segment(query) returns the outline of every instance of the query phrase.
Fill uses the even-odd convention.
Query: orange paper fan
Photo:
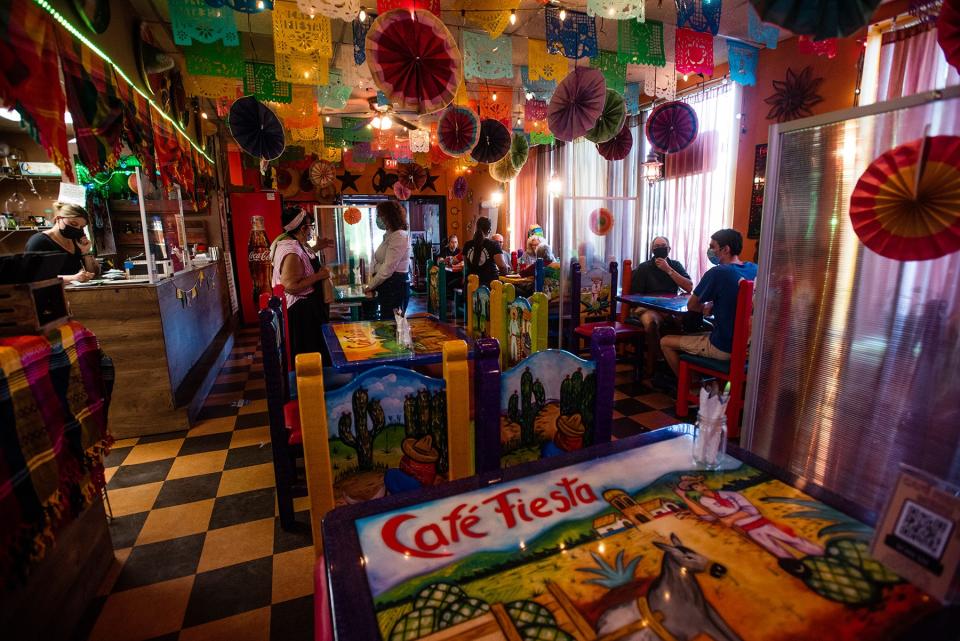
[[[926,260],[940,257],[960,249],[960,136],[935,136],[921,139],[893,148],[874,160],[860,178],[851,196],[850,215],[854,230],[864,245],[882,256],[899,260]]]

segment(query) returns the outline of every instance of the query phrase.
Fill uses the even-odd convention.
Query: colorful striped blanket
[[[105,372],[101,362],[103,358],[96,336],[78,323],[70,322],[45,336],[23,336],[0,338],[0,576],[8,588],[23,583],[32,567],[43,558],[55,541],[57,532],[67,525],[97,498],[105,483],[102,458],[109,450],[112,439],[107,428],[108,380],[112,381],[112,369]]]

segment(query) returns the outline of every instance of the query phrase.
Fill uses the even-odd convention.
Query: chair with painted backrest
[[[474,383],[476,411],[476,447],[478,472],[488,472],[536,459],[609,441],[611,437],[616,358],[614,331],[610,328],[599,328],[591,335],[591,360],[584,360],[569,352],[551,349],[532,354],[508,371],[500,370],[500,348],[496,339],[482,339],[476,342],[474,356]]]
[[[297,400],[291,398],[290,381],[286,371],[286,350],[281,298],[268,297],[265,307],[259,312],[261,345],[264,377],[266,385],[268,417],[278,505],[281,526],[285,529],[292,529],[295,525],[293,499],[305,494],[303,485],[297,483],[296,458],[303,456],[299,414]]]
[[[438,317],[441,321],[446,322],[447,318],[447,303],[446,272],[443,260],[436,262],[430,259],[427,263],[427,306],[428,312]]]
[[[473,274],[467,277],[467,288],[469,304],[466,310],[466,328],[468,336],[474,339],[490,336],[490,287],[479,285],[479,279],[477,275]]]
[[[547,348],[548,320],[548,300],[542,292],[536,292],[528,299],[516,296],[513,284],[494,281],[491,283],[490,300],[490,336],[497,339],[502,347],[501,354],[501,367],[507,370],[529,355]]]
[[[572,309],[580,311],[579,321],[573,331],[577,351],[580,351],[581,342],[590,338],[595,329],[608,326],[614,330],[616,342],[633,341],[637,353],[641,351],[644,333],[641,327],[627,323],[617,318],[617,306],[616,295],[618,275],[618,264],[613,260],[606,272],[596,268],[588,273],[591,283],[589,287],[583,287],[583,276],[579,262],[571,265],[572,277]]]
[[[745,387],[749,344],[751,331],[754,282],[742,278],[739,284],[731,356],[729,361],[717,360],[681,352],[679,361],[676,413],[678,417],[686,417],[690,403],[698,404],[700,394],[690,392],[691,372],[697,372],[705,376],[713,377],[730,384],[730,398],[726,411],[729,436],[734,437],[739,435],[740,414],[743,406],[743,395]]]
[[[324,391],[324,376],[319,354],[299,354],[296,363],[303,441],[315,547],[321,552],[320,520],[337,505],[353,503],[473,474],[473,439],[470,419],[469,378],[466,342],[454,339],[443,344],[443,379],[432,378],[403,367],[383,366],[367,370],[339,389]]]

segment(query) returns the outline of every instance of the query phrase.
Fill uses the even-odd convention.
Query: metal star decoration
[[[423,187],[420,191],[422,192],[429,189],[435,192],[437,191],[436,186],[436,182],[440,176],[431,174],[427,168],[427,177]]]
[[[345,169],[343,174],[337,175],[337,179],[341,182],[341,192],[344,192],[348,189],[352,189],[358,193],[359,191],[356,182],[363,175],[354,175],[347,169]]]
[[[785,80],[781,81],[773,80],[774,93],[764,101],[772,106],[766,117],[781,123],[798,118],[812,115],[812,107],[824,100],[817,92],[824,78],[813,78],[813,67],[807,66],[798,75],[792,68],[788,68]]]

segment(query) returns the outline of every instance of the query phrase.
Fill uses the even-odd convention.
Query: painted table
[[[360,321],[345,323],[331,323],[323,326],[322,332],[334,367],[341,371],[358,371],[382,365],[416,366],[442,362],[442,346],[445,341],[461,339],[467,340],[466,334],[456,327],[440,321],[435,316],[419,316],[408,319],[414,344],[412,348],[406,348],[396,342],[396,321]]]
[[[617,297],[619,301],[632,306],[639,306],[668,314],[677,315],[687,314],[687,303],[689,299],[689,295],[664,296],[657,296],[634,294],[624,294]]]
[[[340,285],[334,287],[334,295],[335,303],[348,306],[350,310],[351,320],[356,321],[360,319],[360,312],[362,303],[369,299],[364,293],[362,285]]]
[[[718,472],[692,469],[690,426],[677,426],[581,451],[382,500],[337,508],[323,520],[323,535],[337,639],[510,639],[514,640],[687,639],[741,640],[910,639],[940,606],[869,557],[866,549],[873,530],[852,516],[857,507],[777,471],[749,453],[734,448]],[[958,618],[956,612],[923,629],[923,638],[953,638]]]

